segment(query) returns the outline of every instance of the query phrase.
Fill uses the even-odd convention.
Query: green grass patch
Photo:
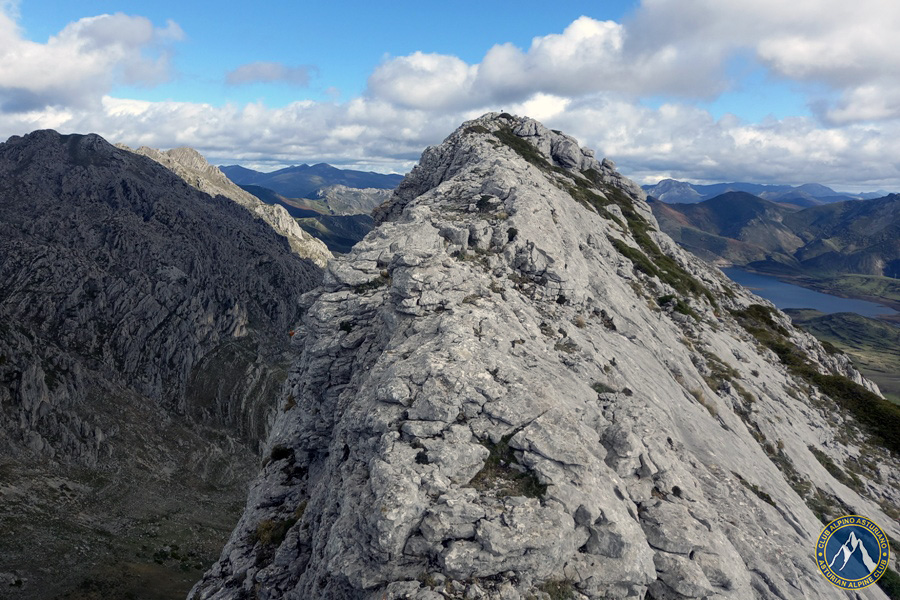
[[[610,393],[615,393],[616,391],[615,389],[602,382],[595,382],[590,385],[592,389],[599,394]]]
[[[776,504],[769,494],[760,489],[757,485],[747,481],[742,476],[735,472],[732,473],[742,485],[751,491],[762,500],[772,506],[777,508]]]
[[[530,143],[524,139],[518,136],[508,127],[502,127],[492,133],[503,143],[509,147],[520,156],[528,162],[540,168],[547,170],[551,169],[552,165],[548,162],[542,153]]]
[[[819,373],[812,365],[807,354],[786,338],[787,331],[772,319],[772,309],[761,305],[750,305],[747,309],[731,312],[738,322],[762,344],[772,350],[791,373],[818,387],[821,392],[831,398],[843,409],[849,412],[876,440],[879,444],[895,453],[900,454],[900,406],[890,402],[844,376]]]
[[[307,504],[304,500],[298,507],[290,517],[286,519],[267,519],[260,522],[255,530],[253,540],[265,546],[279,546],[284,540],[288,532],[302,517],[305,511]]]
[[[385,273],[381,273],[379,276],[365,283],[353,287],[353,291],[358,294],[375,290],[390,284],[391,280],[390,276],[386,275]]]
[[[684,315],[689,316],[696,320],[700,320],[699,316],[690,306],[688,302],[671,294],[667,294],[657,298],[657,304],[662,307],[674,301],[674,311]]]
[[[822,466],[836,479],[848,487],[858,492],[862,490],[864,486],[862,481],[855,473],[851,472],[849,474],[839,467],[829,456],[819,449],[810,445],[808,448]]]
[[[574,598],[575,590],[573,583],[567,580],[551,580],[540,584],[537,589],[543,592],[549,596],[551,600],[570,600]]]
[[[488,440],[483,442],[490,452],[484,466],[473,478],[470,482],[471,486],[481,491],[495,490],[498,497],[521,496],[536,498],[541,498],[546,494],[547,485],[541,483],[533,473],[515,468],[520,466],[513,450],[509,445],[509,441],[518,431],[514,431],[495,444]]]
[[[896,572],[889,568],[888,567],[879,579],[878,578],[877,584],[888,597],[892,600],[900,600],[900,575]]]
[[[703,377],[712,390],[719,390],[725,382],[730,382],[739,377],[739,373],[713,353],[706,350],[701,349],[700,352],[706,360],[707,366],[710,371],[709,375]]]

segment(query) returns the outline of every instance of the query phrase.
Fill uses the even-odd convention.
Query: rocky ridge
[[[235,522],[234,503],[241,496],[274,412],[274,402],[291,362],[288,331],[299,316],[296,296],[318,285],[323,270],[292,252],[286,240],[234,201],[200,192],[167,168],[143,156],[117,149],[96,135],[61,135],[52,131],[38,131],[0,144],[0,504],[0,583],[3,598],[54,598],[87,582],[104,586],[105,597],[128,597],[123,581],[140,589],[143,579],[189,587],[194,571],[212,562],[209,554]]]
[[[569,137],[530,119],[493,113],[463,124],[440,145],[428,149],[388,202],[374,212],[379,225],[347,255],[329,262],[322,288],[303,296],[303,324],[293,342],[303,354],[293,366],[267,446],[265,464],[251,487],[243,516],[216,564],[193,589],[191,600],[502,598],[508,600],[561,598],[677,600],[695,598],[761,599],[886,598],[875,586],[847,595],[817,573],[813,546],[824,519],[851,511],[872,517],[896,540],[900,477],[896,455],[878,448],[867,431],[839,407],[829,376],[877,400],[877,388],[853,370],[846,356],[828,354],[814,338],[793,328],[786,316],[676,246],[657,226],[639,188]],[[842,468],[859,464],[852,482]]]
[[[316,198],[323,201],[334,215],[346,215],[369,214],[375,208],[389,199],[393,192],[392,190],[375,188],[352,188],[345,185],[337,184],[319,189],[316,194]]]
[[[232,182],[219,168],[208,163],[202,155],[192,148],[181,147],[163,151],[143,146],[133,150],[120,143],[119,147],[150,158],[170,169],[193,187],[212,196],[220,195],[229,198],[246,208],[269,224],[274,230],[288,240],[293,251],[300,257],[309,259],[323,268],[332,255],[324,243],[305,232],[282,206],[267,204]]]

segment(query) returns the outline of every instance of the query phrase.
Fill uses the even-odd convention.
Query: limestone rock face
[[[27,581],[12,598],[49,598],[74,589],[83,579],[105,582],[110,575],[93,569],[108,569],[125,555],[129,566],[141,563],[134,550],[147,545],[149,523],[177,513],[181,525],[172,529],[185,553],[197,550],[188,569],[204,561],[216,528],[231,527],[229,507],[243,490],[258,445],[265,437],[290,360],[289,332],[299,315],[298,296],[319,284],[323,270],[292,252],[286,240],[231,199],[206,195],[151,159],[115,148],[97,135],[61,135],[52,131],[40,131],[0,144],[0,506],[0,569],[16,569]],[[106,597],[129,597],[125,590],[116,589]],[[155,566],[152,547],[142,559]],[[112,577],[129,578],[123,565]]]
[[[317,198],[324,201],[334,215],[346,215],[369,214],[375,208],[387,200],[393,194],[392,190],[373,188],[353,188],[338,183],[321,189],[316,194]]]
[[[898,462],[885,451],[877,455],[878,474],[864,474],[854,490],[834,478],[809,449],[814,447],[839,462],[866,457],[860,449],[866,439],[821,391],[803,381],[749,333],[753,318],[802,356],[811,370],[838,374],[878,392],[840,356],[831,356],[769,305],[680,249],[659,230],[639,188],[569,137],[526,118],[490,114],[462,125],[439,146],[429,148],[389,201],[374,211],[379,225],[347,255],[329,262],[322,288],[303,296],[303,326],[293,342],[300,350],[267,445],[267,461],[249,492],[245,512],[218,562],[193,589],[191,600],[522,598],[787,599],[847,598],[816,571],[814,549],[822,517],[851,510],[872,517],[897,538],[900,528],[884,511],[898,507]],[[884,598],[879,590],[868,588],[858,598]]]
[[[193,187],[212,196],[220,195],[229,198],[249,210],[271,226],[277,233],[288,239],[293,251],[303,258],[308,258],[322,268],[332,255],[324,243],[305,232],[282,206],[266,204],[232,182],[215,166],[210,164],[193,148],[181,147],[163,151],[144,146],[132,151],[150,158],[173,171]],[[132,150],[126,146],[120,145],[122,149]]]

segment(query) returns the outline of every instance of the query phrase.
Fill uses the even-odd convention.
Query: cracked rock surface
[[[190,599],[437,599],[441,598],[758,599],[885,598],[873,587],[848,597],[817,573],[813,547],[822,525],[811,507],[826,515],[846,509],[874,518],[896,539],[900,529],[887,512],[898,507],[897,459],[881,450],[878,470],[854,490],[835,479],[808,448],[816,446],[837,460],[876,451],[848,417],[840,414],[825,394],[799,380],[734,317],[740,314],[763,314],[816,370],[841,375],[877,392],[842,356],[831,356],[775,309],[680,249],[659,230],[639,188],[569,137],[526,118],[489,114],[464,124],[439,146],[429,148],[389,201],[374,211],[379,225],[347,255],[329,262],[321,288],[304,296],[302,325],[293,342],[302,353],[293,366],[267,446],[265,464],[251,487],[243,516],[216,564],[193,589]]]

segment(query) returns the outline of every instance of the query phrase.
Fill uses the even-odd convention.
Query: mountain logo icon
[[[868,518],[857,515],[845,515],[829,523],[822,531],[816,545],[816,562],[821,572],[831,583],[840,588],[854,590],[866,587],[876,582],[884,572],[889,564],[890,550],[887,536],[881,528]]]

